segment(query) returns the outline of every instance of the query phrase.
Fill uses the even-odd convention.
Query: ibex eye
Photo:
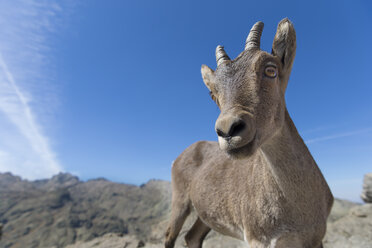
[[[265,68],[265,72],[264,72],[267,77],[274,78],[277,76],[277,71],[276,67],[272,66],[268,66]]]
[[[216,98],[212,92],[210,90],[209,94],[211,97],[214,102],[216,99]]]

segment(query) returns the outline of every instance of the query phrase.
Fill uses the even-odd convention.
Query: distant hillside
[[[36,247],[45,248],[58,248],[63,247],[74,248],[113,247],[111,248],[134,247],[157,248],[161,246],[170,210],[171,192],[170,182],[156,180],[152,180],[140,187],[132,185],[114,183],[104,179],[98,179],[82,182],[77,177],[67,173],[62,173],[46,180],[28,181],[8,173],[0,174],[0,221],[3,225],[3,237],[0,243],[0,248],[32,248]],[[324,243],[325,248],[340,248],[345,247],[372,248],[372,204],[361,205],[347,201],[336,199],[329,221],[327,233]],[[240,241],[211,232],[204,243],[203,248],[237,248],[246,246]],[[182,247],[184,234],[196,216],[188,219],[177,243],[177,247]]]
[[[4,224],[2,241],[0,243],[0,247],[49,247],[53,246],[62,247],[77,241],[86,241],[103,235],[107,233],[133,234],[142,239],[146,240],[150,238],[147,234],[151,233],[151,229],[155,224],[164,221],[170,207],[170,182],[153,180],[140,187],[124,184],[114,183],[103,179],[99,179],[82,182],[76,177],[69,174],[59,174],[49,180],[27,181],[8,173],[0,174],[0,223]]]

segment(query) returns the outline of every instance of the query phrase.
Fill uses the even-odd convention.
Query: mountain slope
[[[0,223],[4,224],[2,241],[0,247],[48,247],[52,246],[63,247],[78,241],[86,241],[103,235],[107,233],[133,234],[144,240],[149,238],[148,234],[152,232],[152,226],[164,220],[169,211],[170,197],[169,182],[153,180],[140,187],[130,185],[114,183],[103,179],[99,179],[83,182],[69,174],[60,174],[49,180],[42,180],[30,182],[14,176],[8,173],[0,174]]]

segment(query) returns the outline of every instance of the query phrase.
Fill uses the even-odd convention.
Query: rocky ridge
[[[0,174],[0,221],[3,225],[3,236],[0,243],[0,247],[62,247],[80,241],[88,241],[109,233],[116,233],[121,235],[128,234],[136,235],[139,239],[148,240],[153,226],[165,220],[170,206],[169,195],[170,195],[169,182],[153,180],[139,187],[132,185],[115,183],[102,179],[90,180],[84,183],[76,177],[66,173],[57,175],[49,180],[27,181],[8,173]]]

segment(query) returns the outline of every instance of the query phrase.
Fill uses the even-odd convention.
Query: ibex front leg
[[[173,248],[178,235],[186,219],[190,212],[190,206],[188,200],[185,200],[186,198],[182,196],[182,197],[177,194],[175,191],[173,197],[172,202],[172,206],[171,217],[165,236],[165,248]]]
[[[187,243],[188,248],[201,248],[204,239],[211,229],[200,220],[200,218],[198,218],[192,227],[188,232],[185,237],[186,245]]]

